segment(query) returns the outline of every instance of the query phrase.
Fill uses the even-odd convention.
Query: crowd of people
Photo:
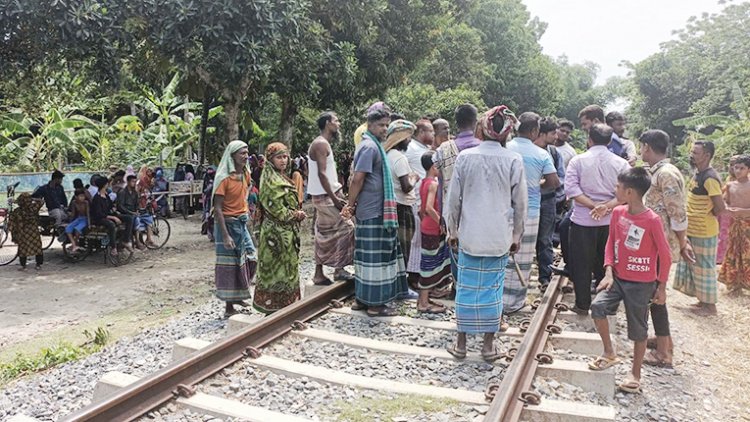
[[[308,154],[292,161],[287,146],[277,142],[266,147],[265,156],[248,158],[248,146],[239,140],[228,145],[215,176],[212,193],[216,220],[216,284],[218,297],[226,302],[227,315],[236,312],[234,306],[249,306],[251,282],[257,280],[252,306],[268,314],[299,300],[299,226],[307,216],[301,206],[305,195],[310,195],[315,213],[315,285],[327,285],[339,280],[354,280],[356,301],[352,307],[374,317],[397,315],[393,300],[415,299],[418,312],[441,313],[447,310],[436,298],[455,298],[458,338],[448,350],[458,360],[466,357],[466,334],[483,334],[482,356],[490,362],[502,356],[494,342],[495,334],[508,328],[501,316],[519,311],[525,305],[533,260],[537,262],[539,288],[545,290],[554,272],[569,277],[575,297],[574,312],[593,317],[605,351],[588,365],[593,370],[603,370],[619,362],[610,340],[607,318],[624,301],[630,339],[635,343],[632,373],[619,387],[626,392],[640,392],[640,364],[671,366],[673,347],[666,304],[666,284],[675,263],[674,289],[699,299],[692,310],[700,315],[716,314],[717,278],[733,292],[750,287],[750,155],[735,157],[730,169],[732,179],[722,187],[719,173],[710,166],[715,150],[712,142],[694,141],[689,159],[696,172],[687,180],[668,158],[669,134],[652,129],[639,136],[640,155],[632,141],[625,138],[625,117],[592,104],[579,112],[580,127],[587,136],[586,151],[579,154],[569,143],[575,123],[527,112],[517,115],[502,105],[481,113],[469,103],[455,109],[455,137],[447,120],[423,118],[411,123],[379,101],[368,108],[365,121],[354,134],[355,153],[346,179],[336,167],[332,143],[339,141],[340,122],[335,112],[324,112],[317,120],[320,134],[309,146]],[[726,245],[720,272],[716,269],[717,241],[722,216],[727,216],[723,233]],[[252,205],[259,234],[256,248],[246,224]],[[554,242],[560,243],[564,265],[555,266]],[[332,281],[323,272],[324,265],[335,269]],[[656,336],[648,339],[649,312]],[[258,201],[247,201],[256,190]],[[354,275],[344,268],[353,264]]]
[[[109,177],[99,174],[92,175],[87,186],[81,179],[73,179],[73,196],[69,202],[63,185],[64,173],[58,170],[54,171],[49,182],[39,187],[32,193],[21,193],[16,200],[17,208],[10,215],[10,230],[13,240],[18,246],[20,270],[26,270],[28,257],[35,257],[37,270],[41,269],[44,259],[39,223],[39,212],[44,204],[48,214],[61,234],[63,240],[67,239],[68,253],[75,254],[79,251],[79,237],[93,226],[101,227],[107,234],[109,245],[116,245],[118,241],[125,248],[131,251],[135,248],[142,250],[155,246],[153,239],[154,210],[166,205],[166,197],[153,203],[152,194],[169,190],[163,168],[152,169],[144,165],[137,174],[130,165],[125,170],[115,168]],[[111,247],[110,254],[116,257],[119,253],[117,247]]]

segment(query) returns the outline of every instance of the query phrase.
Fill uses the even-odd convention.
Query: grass
[[[338,400],[332,408],[340,409],[336,416],[338,421],[355,422],[371,422],[377,418],[382,421],[391,421],[400,417],[411,416],[441,412],[456,406],[458,402],[447,399],[440,399],[414,395],[399,395],[387,398],[380,397],[376,398],[366,397],[351,401]]]
[[[74,345],[66,341],[61,341],[52,346],[43,348],[38,352],[30,355],[18,353],[8,362],[0,363],[0,385],[3,385],[17,378],[30,374],[43,371],[70,361],[78,360],[102,349],[109,341],[111,337],[110,333],[102,326],[93,331],[84,330],[83,334],[87,341],[79,346]]]

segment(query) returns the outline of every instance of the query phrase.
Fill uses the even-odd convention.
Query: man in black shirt
[[[117,193],[116,206],[118,212],[126,227],[132,227],[129,234],[134,237],[136,242],[136,247],[141,250],[147,247],[141,243],[136,231],[140,225],[138,217],[138,207],[139,195],[135,188],[137,176],[133,175],[128,175],[125,187]],[[127,223],[130,218],[131,224]]]
[[[55,224],[59,226],[67,220],[67,212],[66,208],[68,203],[67,198],[62,183],[65,174],[56,169],[52,174],[51,181],[47,184],[39,187],[32,195],[33,198],[43,198],[48,211],[48,215],[55,220]]]
[[[104,226],[107,230],[109,238],[109,244],[112,245],[111,252],[112,256],[118,256],[116,244],[116,233],[117,225],[125,223],[125,218],[121,219],[113,212],[114,205],[108,195],[107,190],[108,180],[105,178],[98,178],[95,183],[98,189],[97,195],[93,196],[90,212],[90,217],[93,225]],[[132,250],[132,245],[130,242],[130,236],[132,236],[132,218],[125,216],[129,221],[126,225],[126,229],[121,234],[121,240],[125,249]]]

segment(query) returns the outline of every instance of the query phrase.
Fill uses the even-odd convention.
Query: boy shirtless
[[[736,161],[734,168],[735,180],[728,183],[724,197],[727,207],[726,212],[732,216],[733,220],[729,230],[728,247],[719,275],[719,281],[725,284],[731,293],[740,293],[742,288],[750,289],[750,181],[748,177],[750,170],[750,155],[742,155]]]

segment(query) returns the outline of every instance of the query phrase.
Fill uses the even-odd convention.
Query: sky
[[[621,61],[637,62],[659,51],[661,43],[673,39],[672,31],[684,28],[690,16],[700,16],[703,12],[716,13],[725,7],[715,0],[522,0],[533,16],[537,16],[549,26],[540,41],[545,54],[555,57],[567,55],[570,63],[596,62],[601,67],[597,83],[602,83],[611,76],[626,76],[627,69],[619,65]]]

